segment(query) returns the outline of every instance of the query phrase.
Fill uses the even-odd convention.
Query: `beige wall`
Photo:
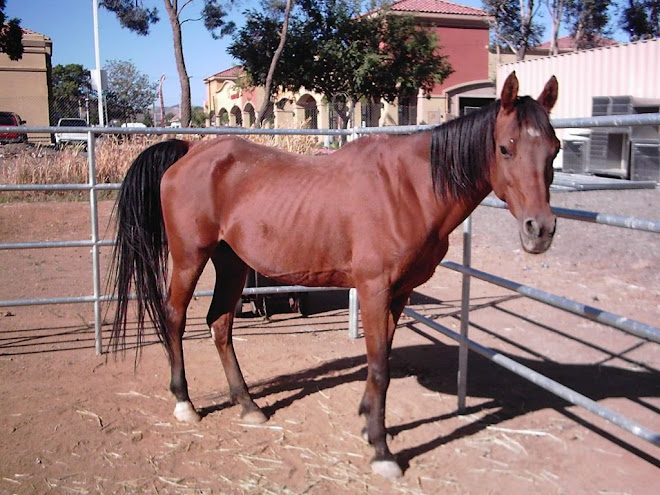
[[[217,116],[226,112],[229,116],[228,126],[237,126],[237,114],[241,115],[242,120],[241,127],[249,127],[249,109],[259,110],[264,100],[264,91],[262,87],[246,89],[237,86],[236,81],[228,78],[217,79],[212,77],[205,80],[207,88],[207,99],[205,103],[205,111],[212,116]],[[323,104],[323,96],[304,90],[296,92],[280,92],[275,99],[276,103],[274,110],[274,127],[279,128],[303,128],[306,123],[305,107],[299,102],[305,94],[308,101],[311,97],[316,102],[318,127],[324,128],[328,127],[327,104]],[[217,117],[214,125],[219,126],[223,125]],[[270,123],[264,126],[269,127]],[[209,125],[213,124],[212,120]]]
[[[11,61],[6,54],[0,52],[0,110],[17,112],[28,126],[50,126],[49,115],[49,81],[51,74],[51,61],[52,43],[49,38],[35,33],[30,33],[23,36],[24,52],[22,59],[18,61]],[[50,142],[50,136],[46,134],[29,135],[29,141]]]

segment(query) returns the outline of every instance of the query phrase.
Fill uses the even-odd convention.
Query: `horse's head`
[[[491,172],[491,184],[496,195],[508,204],[509,209],[518,221],[522,247],[529,253],[542,253],[550,247],[555,230],[556,218],[551,211],[549,203],[549,188],[553,178],[553,161],[558,152],[560,144],[549,121],[549,113],[557,100],[558,92],[558,84],[554,75],[547,83],[538,100],[528,97],[518,98],[518,81],[514,72],[507,78],[502,91],[500,109],[496,119],[494,135],[495,143],[495,157]]]

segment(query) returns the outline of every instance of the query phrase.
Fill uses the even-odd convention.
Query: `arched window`
[[[230,120],[228,111],[224,108],[221,108],[218,113],[216,117],[216,126],[226,126],[228,125]]]
[[[231,109],[230,116],[230,120],[229,122],[231,126],[242,127],[243,125],[242,113],[239,107],[235,106]]]
[[[318,110],[316,100],[312,96],[308,94],[303,94],[299,99],[297,103],[298,107],[303,109],[302,115],[304,119],[302,127],[312,129],[318,129]]]
[[[254,108],[252,104],[251,103],[247,103],[244,108],[244,113],[247,114],[247,127],[254,127],[254,126],[256,119],[256,113]]]

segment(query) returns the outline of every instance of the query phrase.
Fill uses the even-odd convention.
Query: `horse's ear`
[[[514,70],[507,78],[504,84],[501,95],[501,107],[505,113],[509,113],[513,111],[515,103],[517,98],[519,86],[518,80],[515,74]]]
[[[548,81],[545,86],[542,92],[537,101],[549,112],[551,111],[555,104],[558,98],[558,82],[554,74]]]

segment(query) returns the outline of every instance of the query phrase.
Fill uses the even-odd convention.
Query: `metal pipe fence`
[[[633,434],[660,447],[660,434],[603,406],[579,393],[544,376],[533,370],[497,352],[468,339],[470,287],[470,278],[474,277],[516,292],[526,297],[656,343],[660,343],[660,328],[618,315],[482,271],[471,268],[471,248],[472,220],[470,216],[463,224],[463,264],[447,261],[442,261],[441,266],[462,273],[462,294],[460,334],[453,331],[423,316],[410,308],[405,308],[404,313],[419,322],[443,334],[459,343],[459,358],[457,378],[458,411],[464,410],[467,392],[467,379],[468,367],[467,350],[471,349],[490,360],[575,405],[580,406]],[[650,232],[660,233],[660,222],[647,220],[566,209],[552,208],[558,216],[579,221],[588,221],[610,226]],[[506,204],[493,198],[486,198],[481,205],[499,208],[506,208]]]
[[[89,296],[48,298],[0,301],[0,307],[52,304],[81,303],[94,303],[96,352],[101,354],[101,303],[111,298],[101,293],[99,261],[100,248],[114,245],[113,241],[100,239],[98,228],[97,191],[120,189],[120,184],[100,184],[96,183],[95,143],[97,134],[112,134],[224,135],[228,134],[249,135],[283,135],[348,136],[352,138],[367,134],[384,133],[410,133],[428,129],[432,126],[412,126],[377,128],[329,129],[261,129],[227,128],[188,129],[154,128],[5,127],[0,127],[0,132],[52,133],[58,132],[87,133],[89,179],[87,184],[34,184],[20,185],[0,184],[0,191],[89,191],[91,240],[35,242],[0,243],[0,250],[45,248],[90,247],[92,256],[92,276],[93,294]],[[458,341],[459,345],[458,399],[460,410],[465,406],[468,353],[469,348],[576,405],[580,406],[647,440],[656,445],[660,445],[660,435],[543,376],[496,352],[468,339],[469,316],[470,280],[473,275],[514,290],[526,296],[658,343],[660,329],[554,295],[471,268],[471,219],[464,224],[464,265],[444,261],[442,266],[461,272],[463,276],[461,327],[460,336],[407,307],[403,312],[418,321]],[[556,215],[571,219],[652,232],[660,233],[660,221],[639,219],[584,211],[552,208]],[[578,119],[556,119],[551,122],[556,128],[629,126],[642,125],[660,125],[660,113],[638,115],[598,117]],[[358,338],[358,302],[355,288],[349,291],[349,336]],[[316,291],[326,289],[299,287],[247,288],[245,294]],[[487,197],[483,204],[505,209],[507,204]],[[210,295],[211,291],[199,291],[196,296]]]
[[[653,431],[630,419],[603,406],[583,395],[537,372],[494,350],[481,345],[447,328],[411,309],[407,306],[403,312],[408,316],[458,342],[461,347],[469,348],[491,361],[545,389],[571,403],[580,406],[593,413],[632,433],[656,445],[660,445],[660,434]],[[466,376],[464,371],[462,376]]]
[[[95,348],[97,354],[102,354],[102,323],[101,304],[112,299],[101,293],[100,256],[100,247],[113,247],[114,241],[99,239],[97,191],[119,190],[122,184],[97,184],[96,179],[96,137],[103,134],[122,135],[148,135],[152,134],[175,135],[275,135],[350,136],[355,138],[359,135],[355,129],[265,129],[229,128],[142,128],[51,127],[0,126],[0,132],[35,133],[87,133],[88,169],[88,182],[84,184],[0,184],[0,192],[53,191],[89,191],[90,210],[91,240],[0,243],[0,250],[85,247],[90,247],[92,256],[92,295],[85,296],[0,300],[0,307],[71,304],[76,303],[92,303],[94,308]],[[355,289],[349,289],[349,337],[358,338],[358,302]],[[254,288],[246,288],[243,294],[275,294],[285,292],[312,292],[320,289],[300,286],[262,287],[255,292]],[[198,297],[211,294],[204,291],[196,291],[194,295]]]

